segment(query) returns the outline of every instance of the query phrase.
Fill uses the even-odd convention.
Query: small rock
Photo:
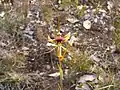
[[[23,51],[23,54],[26,56],[30,55],[29,54],[29,52],[27,51]]]
[[[75,18],[67,18],[67,21],[71,22],[69,23],[74,23],[79,22],[79,20]]]
[[[99,12],[108,13],[103,9],[99,9]]]
[[[107,5],[108,10],[112,11],[111,10],[113,6],[113,2],[109,1],[107,2],[108,6]]]
[[[4,47],[7,46],[6,43],[2,42],[0,42],[0,46]]]
[[[26,34],[33,35],[34,31],[26,30],[23,32]]]
[[[81,10],[83,7],[83,5],[79,5],[81,6],[77,6],[77,9]]]
[[[75,88],[75,90],[92,90],[88,84],[84,83],[80,84],[81,85],[78,84]],[[81,87],[80,88],[80,86],[81,86]]]
[[[98,21],[97,17],[96,19],[95,17],[94,22],[97,23]]]
[[[29,50],[29,48],[27,47],[22,47],[23,52],[24,51]]]
[[[51,66],[50,65],[46,65],[46,69],[49,70],[51,69]]]
[[[91,21],[87,20],[83,22],[83,24],[84,28],[89,29],[90,29],[92,24],[91,25]]]
[[[56,77],[60,76],[60,73],[58,72],[56,72],[54,73],[47,75],[51,77]]]
[[[110,28],[110,31],[114,31],[115,29],[115,27],[114,26],[110,26],[109,30]]]
[[[60,0],[58,0],[58,3],[61,4],[63,2]]]
[[[48,42],[46,45],[47,46],[56,46],[56,45]]]
[[[90,58],[91,59],[97,62],[100,62],[100,59],[93,55],[91,55]]]
[[[81,76],[78,82],[81,83],[83,83],[89,81],[94,81],[97,77],[94,75],[84,75],[82,76]]]
[[[74,36],[71,36],[70,40],[68,42],[72,47],[73,43],[78,39]]]
[[[0,17],[4,17],[5,13],[3,10],[0,14]]]

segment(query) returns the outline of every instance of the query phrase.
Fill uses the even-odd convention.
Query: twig
[[[115,85],[107,85],[109,86],[105,86],[98,89],[99,90],[106,89],[104,88],[109,88]]]

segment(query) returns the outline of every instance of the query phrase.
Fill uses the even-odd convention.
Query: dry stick
[[[56,47],[49,51],[42,54],[41,55],[47,54],[50,53],[58,47],[56,45]]]
[[[106,88],[109,88],[115,85],[107,85],[109,86],[105,86],[98,89],[101,90]]]

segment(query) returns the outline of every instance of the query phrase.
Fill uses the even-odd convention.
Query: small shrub
[[[85,53],[81,53],[78,55],[74,55],[73,59],[70,61],[69,60],[69,65],[68,65],[71,69],[77,71],[75,72],[89,71],[92,64],[92,62]]]
[[[84,52],[74,52],[76,51],[73,47],[72,50],[69,51],[72,52],[72,57],[70,61],[66,61],[68,68],[70,68],[70,72],[74,72],[74,74],[77,73],[82,73],[90,71],[91,68],[93,63],[89,58],[89,56]]]

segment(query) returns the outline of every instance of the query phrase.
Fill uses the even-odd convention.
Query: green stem
[[[63,73],[62,66],[62,62],[59,62],[58,66],[60,74],[60,81],[59,90],[63,90],[63,80],[62,82],[63,78]]]

